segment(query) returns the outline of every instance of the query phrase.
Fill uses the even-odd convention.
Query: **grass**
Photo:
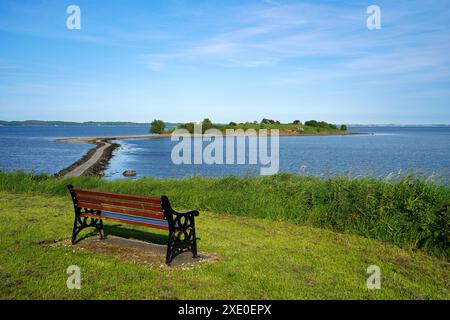
[[[273,221],[283,221],[305,226],[318,227],[342,233],[348,233],[388,242],[406,248],[420,249],[428,253],[449,259],[450,249],[449,231],[450,227],[450,188],[409,178],[393,182],[374,179],[331,178],[327,180],[310,177],[300,177],[288,174],[282,174],[270,177],[242,178],[235,177],[215,178],[190,178],[178,180],[145,178],[134,181],[126,180],[118,180],[110,182],[97,178],[84,177],[61,180],[43,175],[34,175],[17,172],[15,173],[0,173],[0,191],[23,193],[36,193],[54,196],[65,196],[69,199],[65,185],[70,184],[80,187],[125,193],[158,196],[164,194],[171,199],[175,207],[191,208],[224,214],[262,218]]]
[[[351,234],[342,234],[322,229],[288,223],[294,216],[282,221],[275,219],[279,211],[267,219],[228,214],[220,210],[215,213],[203,209],[197,223],[200,250],[217,255],[219,260],[185,268],[150,267],[116,254],[96,254],[67,246],[52,245],[70,237],[73,215],[72,205],[62,186],[70,181],[56,180],[41,176],[12,174],[1,176],[1,189],[12,189],[8,191],[0,191],[0,299],[245,299],[450,299],[448,263],[443,259],[428,255],[421,251],[400,248],[392,244]],[[77,185],[97,187],[150,194],[158,194],[163,191],[173,194],[177,210],[206,206],[220,187],[225,199],[221,202],[213,201],[211,206],[224,206],[232,191],[233,183],[243,180],[227,180],[232,185],[218,186],[219,180],[188,179],[180,182],[148,180],[109,183],[94,179],[84,178],[73,180]],[[71,265],[77,265],[81,268],[82,284],[81,290],[68,290],[66,286],[66,268]],[[378,265],[382,271],[382,290],[368,290],[366,286],[368,265]],[[154,229],[135,228],[122,231],[142,240],[158,239]],[[263,210],[268,206],[273,209],[278,203],[270,203],[277,197],[267,194],[267,200],[257,202]],[[241,208],[233,204],[228,211],[237,210],[243,215],[251,206],[243,202]],[[118,224],[107,222],[107,234],[117,234]],[[198,193],[195,199],[187,200],[202,186],[211,188],[210,192]],[[250,184],[259,182],[251,180],[247,184],[249,201],[255,200]],[[281,182],[275,179],[272,192],[276,195]],[[319,183],[314,180],[305,180],[303,184]],[[184,184],[184,188],[175,193],[174,189]],[[19,176],[23,180],[14,182]],[[256,215],[251,209],[249,214]]]

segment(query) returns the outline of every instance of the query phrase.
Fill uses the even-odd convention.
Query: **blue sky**
[[[156,1],[117,0],[113,1],[43,1],[37,0],[17,1],[1,0],[0,5],[0,119],[7,120],[135,121],[148,122],[155,118],[173,122],[198,120],[208,117],[217,122],[258,120],[267,117],[283,121],[318,119],[338,123],[450,123],[450,1],[334,1],[285,1],[281,0],[239,1],[226,0]],[[66,7],[76,3],[81,9],[81,30],[67,30],[66,25]],[[381,30],[367,30],[367,6],[375,4],[381,8],[382,26]]]

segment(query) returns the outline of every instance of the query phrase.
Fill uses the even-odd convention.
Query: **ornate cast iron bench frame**
[[[72,198],[75,212],[75,216],[72,237],[72,244],[78,243],[77,236],[82,230],[89,227],[93,227],[97,229],[100,235],[101,239],[105,238],[103,223],[103,219],[136,225],[140,225],[169,231],[167,247],[166,264],[170,264],[175,257],[181,253],[191,251],[194,259],[197,257],[197,247],[194,217],[200,215],[197,210],[180,213],[172,209],[169,200],[165,195],[159,198],[137,196],[82,189],[77,189],[69,184],[68,188]]]

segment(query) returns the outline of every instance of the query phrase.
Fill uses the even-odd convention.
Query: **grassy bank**
[[[296,225],[292,223],[203,211],[196,221],[200,251],[215,255],[218,260],[193,266],[168,268],[163,265],[137,259],[138,253],[132,252],[127,255],[120,251],[93,251],[71,246],[68,241],[73,221],[73,206],[67,197],[51,195],[65,193],[57,187],[64,182],[35,177],[24,176],[22,189],[35,190],[45,186],[46,195],[33,195],[29,193],[16,193],[0,191],[0,299],[259,299],[449,299],[449,267],[445,260],[427,255],[422,252],[403,249],[387,243],[349,234],[341,234],[322,229]],[[153,229],[134,227],[107,221],[105,228],[108,235],[124,236],[163,244],[166,237]],[[68,290],[66,284],[67,277],[66,270],[71,265],[79,265],[81,272],[81,290]],[[381,290],[368,290],[366,285],[368,265],[378,265],[381,271]],[[159,191],[163,183],[141,181],[137,184],[103,184],[111,189],[147,188],[155,183],[153,191]],[[178,193],[181,199],[174,198],[178,208],[182,209],[190,191],[185,187],[186,194]],[[95,180],[81,179],[75,182],[87,186],[101,183]],[[13,178],[2,175],[2,188],[7,187],[6,180]]]
[[[283,174],[264,178],[239,178],[235,177],[215,178],[191,178],[179,180],[165,180],[146,178],[135,181],[123,180],[110,182],[96,178],[76,178],[61,180],[42,175],[35,175],[20,173],[0,173],[0,190],[17,193],[37,193],[55,196],[68,196],[65,185],[70,184],[81,187],[135,194],[158,196],[164,194],[169,196],[175,208],[193,208],[206,211],[261,218],[276,221],[284,221],[306,226],[323,228],[342,233],[356,234],[369,238],[386,241],[405,248],[421,249],[437,256],[449,257],[450,247],[448,233],[450,226],[450,189],[422,181],[407,179],[395,182],[390,182],[373,179],[361,179],[335,178],[327,180]]]

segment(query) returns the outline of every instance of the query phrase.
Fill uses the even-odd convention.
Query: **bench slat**
[[[166,224],[162,224],[156,223],[156,220],[147,219],[137,220],[139,218],[130,216],[122,215],[116,214],[118,215],[104,215],[102,212],[102,215],[92,214],[87,213],[83,213],[79,215],[82,217],[90,217],[94,218],[105,219],[130,224],[146,226],[163,230],[168,230],[169,228],[166,221]],[[130,217],[135,219],[131,220],[129,219]]]
[[[109,198],[114,199],[118,199],[136,201],[155,204],[161,204],[161,200],[160,198],[148,197],[131,195],[123,194],[119,194],[108,192],[104,192],[92,190],[82,189],[75,189],[75,188],[71,191],[77,194],[84,195],[90,195]]]
[[[161,205],[151,204],[139,202],[128,202],[124,201],[116,200],[109,198],[97,197],[81,195],[76,195],[77,200],[81,202],[86,202],[90,203],[104,205],[102,204],[107,204],[121,207],[138,209],[147,210],[155,212],[163,212]]]
[[[107,206],[103,205],[95,204],[84,202],[78,202],[78,207],[82,208],[98,210],[103,211],[113,212],[126,214],[132,216],[137,216],[151,218],[161,220],[165,220],[165,218],[163,214],[159,212],[145,211],[129,209],[111,206]]]

